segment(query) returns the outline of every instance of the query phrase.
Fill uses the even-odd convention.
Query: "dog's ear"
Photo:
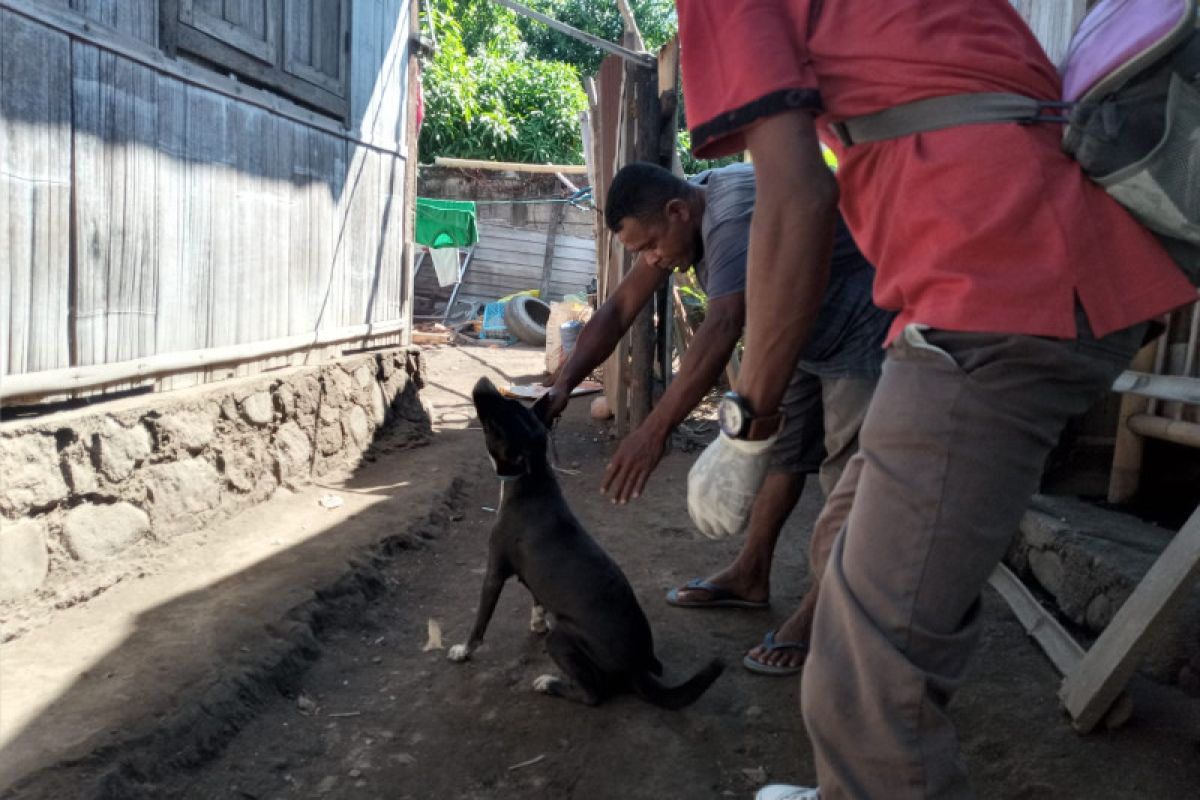
[[[548,393],[543,395],[535,401],[531,408],[532,413],[542,425],[547,431],[553,427],[553,421],[550,417],[550,398]]]

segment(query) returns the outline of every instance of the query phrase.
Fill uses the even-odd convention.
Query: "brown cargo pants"
[[[1108,388],[1141,344],[1143,324],[1096,341],[1080,314],[1080,337],[1071,341],[1028,336],[955,333],[907,328],[890,347],[882,376],[860,434],[860,446],[833,494],[854,497],[847,521],[834,542],[822,580],[811,646],[802,681],[802,711],[815,753],[822,798],[908,799],[973,797],[946,706],[961,682],[979,633],[980,591],[1007,548],[1030,498],[1037,489],[1047,455],[1069,418],[1085,411]],[[831,503],[826,513],[837,514],[839,503]]]

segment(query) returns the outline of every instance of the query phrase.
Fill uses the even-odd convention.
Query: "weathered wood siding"
[[[547,234],[545,230],[532,230],[493,225],[480,225],[480,237],[472,261],[457,298],[465,301],[486,303],[520,291],[539,288],[543,271]],[[583,292],[595,274],[595,245],[591,239],[558,234],[555,239],[549,294],[549,300],[560,300],[563,295]]]
[[[86,34],[67,34],[26,11],[38,3],[0,10],[0,288],[0,375],[111,363],[166,353],[262,341],[302,333],[408,318],[404,301],[410,260],[403,201],[408,154],[404,140],[408,6],[400,0],[354,0],[350,65],[339,66],[333,53],[307,54],[310,67],[327,72],[348,68],[352,77],[353,117],[339,135],[335,125],[305,123],[305,112],[286,114],[238,98],[236,84],[214,73],[215,86],[184,80],[157,61],[158,0],[45,0],[41,5],[61,15],[74,11],[108,28],[101,47]]]
[[[148,44],[157,45],[159,40],[159,12],[162,0],[70,0],[69,6],[91,20],[95,21]],[[68,5],[64,0],[52,0],[52,4]]]
[[[0,9],[0,318],[0,375],[48,369],[66,364],[69,356],[68,324],[69,272],[71,110],[70,93],[64,90],[70,83],[70,43],[67,37]]]

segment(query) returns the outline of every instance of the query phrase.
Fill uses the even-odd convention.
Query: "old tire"
[[[519,295],[505,303],[504,322],[510,332],[523,342],[537,346],[544,346],[546,341],[546,326],[550,313],[549,305],[536,298],[528,295]]]

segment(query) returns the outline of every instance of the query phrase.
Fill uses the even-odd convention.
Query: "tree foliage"
[[[621,44],[624,24],[615,0],[526,0],[525,5],[559,21],[608,41]],[[577,67],[581,75],[591,75],[597,72],[606,54],[591,45],[557,31],[527,17],[517,17],[517,24],[534,57],[567,62]],[[655,52],[678,31],[674,0],[630,0],[630,6],[648,51]]]
[[[427,162],[441,156],[525,162],[583,163],[578,114],[587,107],[581,77],[595,74],[606,53],[488,0],[431,0],[431,22],[438,50],[424,72],[425,119],[420,138],[421,158]],[[555,19],[609,41],[620,42],[624,25],[615,0],[524,0],[528,6]],[[673,0],[631,0],[630,4],[648,50],[655,51],[676,34],[677,22]],[[711,162],[692,159],[681,114],[680,156],[688,174],[737,158]]]
[[[437,155],[535,163],[583,163],[578,115],[587,105],[577,70],[569,64],[532,58],[510,11],[485,0],[437,0],[432,5],[432,21],[438,49],[426,71],[423,83],[426,114],[420,137],[421,158],[429,162]]]

